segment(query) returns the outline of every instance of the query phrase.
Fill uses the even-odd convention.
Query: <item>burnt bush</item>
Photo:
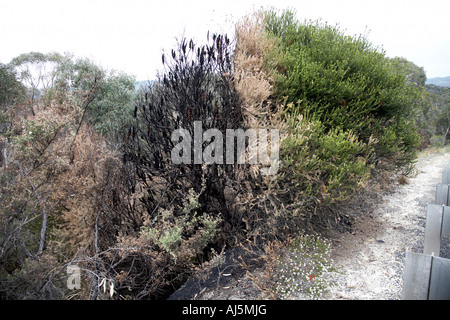
[[[233,44],[227,36],[213,34],[204,45],[196,45],[193,40],[181,39],[176,50],[162,54],[163,71],[155,82],[149,84],[142,92],[134,110],[134,123],[127,131],[123,156],[124,166],[128,171],[128,204],[126,217],[139,217],[129,228],[119,230],[118,244],[121,258],[119,262],[109,261],[110,254],[101,256],[104,264],[115,265],[114,272],[120,294],[143,298],[162,298],[185,280],[187,276],[199,265],[209,260],[214,253],[240,242],[246,235],[245,211],[238,205],[239,193],[245,186],[242,182],[249,165],[243,164],[226,164],[225,154],[214,148],[215,163],[205,163],[199,156],[213,141],[203,136],[203,132],[212,129],[218,130],[225,138],[227,129],[245,129],[240,100],[233,83]],[[185,137],[191,152],[183,153],[183,163],[174,163],[172,156],[173,150],[180,141],[173,133],[177,130],[181,130],[191,138]],[[147,283],[142,288],[134,286],[131,292],[127,291],[131,283]]]
[[[196,134],[194,130],[194,122],[201,123],[202,130],[219,129],[225,137],[225,129],[242,128],[242,116],[239,107],[239,98],[231,81],[232,70],[231,43],[227,36],[213,35],[209,44],[198,46],[191,40],[183,39],[179,44],[177,51],[173,50],[169,55],[163,53],[162,60],[165,67],[164,73],[158,77],[158,81],[147,87],[134,111],[135,125],[129,128],[126,143],[125,161],[134,168],[136,175],[136,185],[132,191],[137,192],[145,191],[139,200],[147,212],[155,214],[160,209],[175,208],[175,213],[182,210],[182,200],[191,188],[199,195],[200,212],[220,216],[226,221],[231,222],[233,214],[226,205],[225,186],[229,180],[235,180],[235,165],[220,165],[215,164],[203,165],[201,159],[194,159],[195,152],[191,152],[189,161],[179,164],[173,164],[171,153],[178,141],[172,140],[172,133],[178,129],[185,129],[194,141]],[[200,144],[202,152],[208,143],[201,138]],[[191,143],[190,147],[196,147]]]

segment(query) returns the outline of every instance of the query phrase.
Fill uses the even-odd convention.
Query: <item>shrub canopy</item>
[[[348,36],[340,29],[321,22],[306,21],[302,23],[296,20],[294,11],[284,11],[280,13],[273,10],[265,13],[265,28],[269,35],[277,40],[277,44],[272,51],[267,54],[267,59],[276,60],[277,67],[272,70],[274,82],[274,95],[280,99],[293,104],[292,112],[298,111],[322,123],[326,131],[341,130],[354,133],[363,144],[375,139],[379,142],[374,145],[373,164],[382,158],[390,162],[393,169],[409,164],[414,159],[419,140],[413,120],[417,108],[421,103],[420,92],[414,84],[408,80],[408,70],[400,60],[389,59],[383,50],[374,46],[364,36]],[[393,137],[396,142],[386,139],[385,135]]]

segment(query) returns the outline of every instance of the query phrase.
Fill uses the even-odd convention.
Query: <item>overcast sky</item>
[[[369,41],[378,46],[382,46],[388,56],[402,56],[424,68],[429,78],[440,76],[450,76],[450,26],[449,22],[450,0],[388,0],[367,1],[363,0],[258,0],[215,0],[203,1],[175,0],[127,0],[123,1],[113,0],[0,0],[0,62],[7,63],[15,56],[29,51],[72,53],[79,57],[88,57],[107,69],[116,69],[136,76],[138,80],[154,79],[157,71],[161,66],[161,54],[163,49],[168,51],[175,46],[175,39],[183,35],[204,41],[207,31],[232,33],[234,21],[255,9],[272,6],[280,9],[295,8],[299,19],[321,19],[333,25],[337,24],[350,35],[368,34]]]

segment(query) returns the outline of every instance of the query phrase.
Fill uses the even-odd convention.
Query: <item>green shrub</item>
[[[274,96],[293,104],[292,112],[296,112],[313,117],[323,125],[324,133],[332,132],[353,133],[361,143],[379,141],[382,146],[374,148],[375,160],[386,155],[399,167],[409,163],[414,157],[419,142],[415,123],[410,121],[405,131],[405,119],[414,118],[416,108],[421,102],[420,92],[415,85],[409,82],[406,67],[398,61],[389,59],[382,50],[375,47],[363,37],[353,37],[345,35],[339,28],[318,22],[298,22],[293,11],[285,11],[280,14],[273,10],[266,12],[265,26],[268,34],[277,40],[273,50],[267,54],[267,59],[277,61],[277,67],[272,70],[274,82]],[[378,121],[382,125],[389,123],[389,131],[383,131],[373,123]],[[383,134],[394,135],[397,143],[390,143],[390,138],[384,138]]]
[[[23,85],[17,80],[17,76],[15,70],[11,66],[5,65],[2,63],[0,63],[0,106],[7,105],[14,102],[22,99],[25,94],[25,89]]]
[[[303,198],[307,201],[315,199],[323,200],[327,203],[345,200],[369,178],[371,166],[366,163],[372,151],[371,145],[360,142],[353,132],[337,128],[327,131],[322,123],[318,120],[305,119],[298,111],[291,114],[288,107],[286,119],[289,123],[288,135],[281,143],[282,171],[290,173],[285,175],[297,183],[297,189],[301,190]]]
[[[440,148],[444,147],[443,138],[442,136],[435,135],[431,137],[430,142],[431,147]]]
[[[176,216],[171,210],[164,210],[152,220],[148,220],[141,229],[141,240],[145,242],[149,241],[167,253],[171,255],[175,263],[180,256],[186,256],[186,252],[191,251],[190,259],[195,258],[195,255],[200,253],[216,236],[217,228],[221,220],[220,218],[214,218],[209,216],[205,213],[201,216],[197,215],[197,211],[200,207],[197,194],[191,190],[187,199],[184,199],[184,207],[182,216]]]
[[[399,168],[407,172],[414,163],[419,149],[420,139],[418,132],[414,130],[416,128],[414,119],[398,118],[393,118],[389,120],[379,120],[375,121],[372,128],[374,134],[377,138],[377,142],[375,146],[375,150],[376,156],[374,161],[379,169],[392,170]]]

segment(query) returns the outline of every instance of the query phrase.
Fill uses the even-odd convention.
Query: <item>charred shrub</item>
[[[182,129],[195,137],[194,123],[201,123],[203,131],[215,128],[225,135],[227,129],[245,128],[238,95],[232,81],[233,73],[232,44],[228,36],[213,34],[205,45],[196,45],[193,40],[181,39],[177,49],[162,55],[163,71],[156,82],[149,84],[142,93],[134,111],[134,125],[129,128],[125,141],[124,164],[131,172],[129,197],[131,201],[128,209],[129,215],[141,217],[137,228],[122,231],[122,243],[134,243],[125,247],[123,264],[118,265],[118,269],[133,265],[129,259],[138,262],[132,268],[147,268],[149,274],[146,280],[151,282],[155,289],[140,290],[139,296],[150,298],[159,297],[178,284],[203,261],[207,260],[213,248],[219,251],[223,246],[235,243],[244,232],[242,214],[235,202],[238,191],[241,186],[238,180],[239,173],[246,169],[246,165],[224,164],[207,164],[196,161],[193,151],[189,159],[177,165],[172,160],[172,151],[178,141],[171,136],[175,130]],[[210,142],[201,140],[202,151]],[[138,269],[133,269],[130,273],[140,273]],[[149,276],[156,272],[159,276]]]

